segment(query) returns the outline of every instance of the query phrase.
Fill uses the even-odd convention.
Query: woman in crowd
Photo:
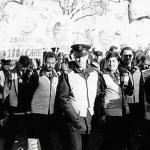
[[[109,52],[106,56],[106,68],[103,73],[103,77],[105,81],[106,86],[105,88],[105,92],[103,100],[103,105],[99,104],[96,102],[94,102],[98,104],[94,107],[100,107],[104,109],[104,114],[101,116],[96,116],[99,113],[96,111],[102,111],[102,109],[95,109],[95,116],[93,120],[92,128],[93,130],[90,137],[87,150],[100,150],[98,149],[105,150],[113,150],[111,149],[118,150],[124,150],[126,149],[126,145],[128,134],[128,122],[126,118],[127,114],[129,113],[129,109],[127,104],[124,98],[123,91],[121,84],[120,74],[118,70],[119,58],[118,54],[115,52]]]
[[[111,149],[119,150],[123,150],[126,149],[127,136],[128,130],[128,126],[127,124],[128,122],[126,118],[127,114],[129,114],[129,108],[125,99],[123,91],[123,83],[122,83],[120,74],[118,70],[119,58],[118,54],[115,52],[111,52],[107,54],[106,59],[106,68],[103,75],[106,85],[105,95],[104,100],[104,108],[106,115],[106,132],[108,135],[108,139],[109,145]]]

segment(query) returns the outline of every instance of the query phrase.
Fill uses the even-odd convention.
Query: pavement
[[[27,150],[27,139],[24,128],[22,125],[20,125],[15,139],[14,142],[12,150]],[[5,133],[4,128],[0,126],[0,150],[4,150],[3,145],[4,141],[4,137]],[[22,148],[24,149],[21,149]]]

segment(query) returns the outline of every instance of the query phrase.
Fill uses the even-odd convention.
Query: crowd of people
[[[1,59],[0,80],[0,124],[4,130],[4,150],[11,150],[17,133],[17,129],[20,121],[23,121],[26,131],[27,137],[39,139],[42,150],[150,150],[150,144],[149,140],[150,134],[150,96],[149,92],[150,82],[150,57],[145,53],[141,51],[134,52],[132,48],[127,46],[120,49],[112,45],[105,55],[100,51],[92,50],[90,45],[79,43],[71,46],[71,50],[69,55],[60,52],[57,54],[53,51],[43,53],[43,64],[37,68],[33,67],[31,60],[28,56],[21,56],[12,68],[10,60]]]

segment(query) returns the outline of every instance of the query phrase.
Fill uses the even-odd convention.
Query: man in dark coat
[[[5,75],[7,72],[7,76],[5,76],[4,87],[4,101],[5,109],[9,114],[8,118],[7,119],[7,123],[5,127],[6,129],[4,145],[4,149],[7,150],[11,150],[13,145],[14,140],[17,133],[18,126],[20,122],[20,121],[24,121],[25,127],[27,128],[28,136],[31,134],[31,130],[29,130],[30,124],[31,102],[34,91],[37,85],[35,83],[33,76],[35,75],[34,72],[30,66],[30,60],[28,56],[21,56],[17,65],[12,70],[6,71],[5,70]]]

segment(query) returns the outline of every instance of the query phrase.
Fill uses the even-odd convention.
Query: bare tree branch
[[[77,9],[73,14],[72,12],[71,19],[72,19],[76,13],[77,13],[82,9]]]
[[[65,14],[66,12],[68,16],[69,14],[69,0],[65,0],[66,4],[65,2],[66,6],[65,4],[65,11],[66,9]]]
[[[143,16],[139,17],[133,20],[133,21],[137,21],[145,19],[150,19],[150,16]]]
[[[131,4],[132,0],[128,0],[129,4],[128,5],[128,15],[129,23],[132,23],[133,21],[132,12],[131,8]]]
[[[71,6],[72,10],[71,8],[70,14],[71,13],[76,9],[77,4],[77,0],[74,0]]]
[[[95,14],[91,14],[85,15],[76,19],[75,22],[86,17],[93,16],[97,13],[93,13]]]
[[[116,3],[120,3],[120,0],[115,1],[117,0],[109,0]]]
[[[13,2],[18,4],[23,5],[24,0],[16,1],[18,0],[9,0],[5,2],[0,9],[1,9],[1,10],[5,8],[8,3]]]
[[[22,5],[23,5],[24,0],[16,1],[18,0],[13,0],[11,1]]]
[[[5,11],[1,11],[2,16],[1,14],[0,22],[1,21],[6,21],[8,24],[8,20],[7,15],[3,12]]]
[[[65,14],[65,10],[61,2],[61,0],[57,1],[59,2],[59,6],[61,7],[63,14]]]
[[[0,10],[2,14],[0,20],[1,21],[6,21],[8,24],[8,20],[7,16],[8,18],[7,14],[4,14],[6,13],[2,10],[7,6],[7,4],[12,2],[15,3],[22,5],[23,5],[24,0],[16,1],[18,0],[9,0],[7,1],[0,6]]]
[[[70,0],[58,0],[59,4],[59,6],[60,6],[62,10],[64,15],[67,14],[65,15],[70,15],[71,20],[72,19],[74,18],[76,14],[80,14],[81,15],[83,14],[83,17],[82,16],[79,18],[83,18],[86,16],[93,16],[93,14],[99,14],[99,11],[101,15],[102,14],[104,13],[106,9],[106,5],[104,1],[103,3],[103,0],[90,0],[90,2],[89,3],[81,4],[83,5],[79,7],[81,8],[77,8],[77,6],[78,0],[76,0],[70,1],[70,4],[69,1]],[[81,14],[79,13],[82,12]]]
[[[72,10],[72,14],[70,18],[72,19],[75,15],[81,11],[85,11],[83,10],[91,8],[88,6],[88,7],[84,5],[82,7],[77,9],[78,10],[73,9],[75,10]],[[77,1],[78,0],[76,0],[76,1]],[[76,5],[77,5],[77,4],[76,3]],[[73,11],[74,11],[74,12],[73,13]]]
[[[130,4],[132,0],[125,0],[128,1]]]

